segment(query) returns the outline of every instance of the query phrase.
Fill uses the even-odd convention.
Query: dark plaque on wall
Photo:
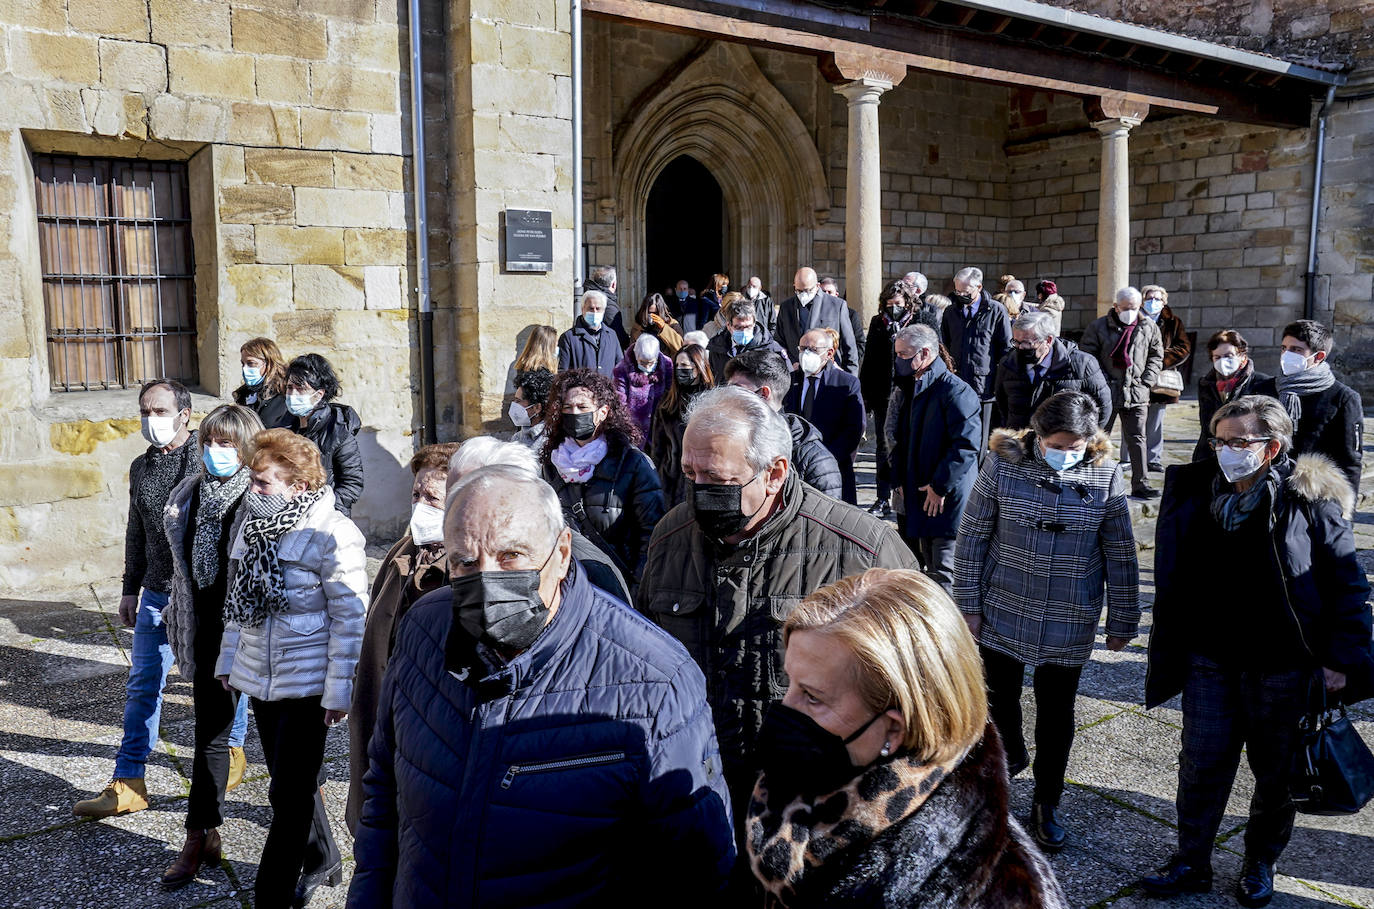
[[[551,211],[510,209],[505,212],[504,236],[505,242],[505,270],[515,272],[550,272],[553,268],[553,247]]]

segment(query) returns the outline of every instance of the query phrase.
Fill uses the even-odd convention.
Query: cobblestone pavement
[[[180,892],[163,893],[156,881],[181,844],[193,735],[189,685],[174,673],[165,698],[161,740],[148,767],[149,811],[95,823],[72,818],[71,804],[98,791],[108,778],[119,739],[131,634],[117,620],[118,583],[112,581],[63,591],[58,580],[53,590],[0,599],[0,869],[0,907],[245,907],[270,816],[262,755],[250,723],[248,778],[228,799],[224,836],[226,859]],[[1074,906],[1138,907],[1150,903],[1135,891],[1136,877],[1166,860],[1175,841],[1175,793],[1180,716],[1177,702],[1147,712],[1142,706],[1146,634],[1118,655],[1099,647],[1084,675],[1078,705],[1078,729],[1063,806],[1072,839],[1053,863]],[[1336,818],[1299,816],[1297,830],[1281,861],[1275,907],[1374,906],[1374,806],[1356,816]],[[1183,907],[1233,906],[1251,778],[1242,768],[1215,849],[1217,893],[1159,904]],[[329,734],[326,797],[345,856],[353,846],[342,824],[348,762],[345,724]],[[1167,462],[1187,459],[1196,435],[1195,406],[1185,403],[1169,410]],[[1153,506],[1135,505],[1146,598],[1152,594]],[[1367,504],[1357,519],[1362,559],[1374,567],[1374,515]],[[1030,771],[1014,781],[1014,809],[1023,819],[1029,811]],[[1367,703],[1354,713],[1366,740],[1374,743],[1374,705]],[[312,907],[342,906],[345,887],[320,890]],[[870,455],[860,467],[868,471],[865,503],[873,498]],[[1026,699],[1027,725],[1033,721],[1034,703]]]

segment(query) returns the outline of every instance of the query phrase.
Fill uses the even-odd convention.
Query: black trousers
[[[1064,787],[1064,777],[1075,732],[1074,712],[1075,700],[1082,668],[1045,664],[1034,668],[1033,687],[1036,705],[1034,777],[1035,781],[1034,802],[1050,806],[1058,806]],[[1025,664],[1004,654],[980,646],[989,690],[989,711],[1003,739],[1009,765],[1026,763],[1028,756],[1022,725],[1021,697]]]
[[[846,459],[837,459],[842,481],[842,487],[841,500],[851,505],[857,505],[857,481],[856,477],[854,459],[852,455]]]
[[[195,669],[192,687],[194,713],[195,743],[186,824],[188,831],[221,826],[229,768],[229,739],[240,694],[225,689],[214,673],[223,631],[222,616],[223,596],[198,598],[195,604],[197,628],[193,644]]]
[[[891,493],[891,468],[889,462],[889,450],[884,429],[888,413],[888,409],[884,400],[882,407],[874,407],[871,411],[875,429],[876,491],[876,500],[881,501],[889,500]]]
[[[1307,704],[1308,683],[1315,677],[1313,671],[1247,672],[1227,669],[1204,657],[1193,655],[1183,694],[1183,728],[1177,801],[1180,856],[1196,867],[1210,867],[1213,847],[1238,768],[1242,746],[1256,780],[1245,837],[1246,857],[1273,863],[1289,842],[1295,815],[1288,779],[1298,740],[1298,724]]]
[[[268,797],[274,813],[258,869],[255,887],[255,904],[260,909],[287,907],[291,905],[300,876],[336,864],[340,859],[320,792],[321,774],[327,729],[320,696],[267,702],[254,698],[252,704],[271,779]]]

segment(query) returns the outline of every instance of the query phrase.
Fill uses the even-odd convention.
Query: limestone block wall
[[[239,384],[238,346],[254,334],[273,335],[288,356],[315,350],[327,354],[341,375],[344,401],[360,411],[367,484],[354,517],[368,535],[386,540],[400,528],[408,508],[406,462],[414,446],[414,318],[410,315],[409,188],[404,31],[394,0],[304,0],[290,4],[253,0],[36,0],[0,6],[0,232],[0,523],[0,589],[117,575],[121,565],[129,461],[142,450],[134,391],[52,393],[49,382],[30,155],[37,150],[96,156],[169,158],[188,161],[195,253],[200,373],[196,411],[202,414]]]

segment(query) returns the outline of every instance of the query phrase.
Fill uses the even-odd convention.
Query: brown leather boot
[[[165,871],[161,880],[163,887],[170,890],[179,888],[190,882],[203,865],[219,864],[223,844],[216,827],[204,830],[188,830],[185,843],[178,857]]]

